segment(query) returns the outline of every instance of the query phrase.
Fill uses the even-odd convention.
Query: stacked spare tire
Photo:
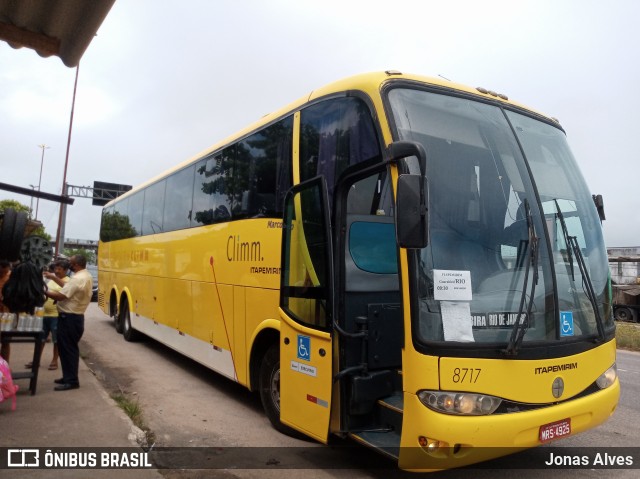
[[[0,258],[12,262],[16,261],[20,259],[20,252],[28,221],[28,215],[24,212],[19,212],[13,209],[6,209],[0,225]]]
[[[9,279],[2,289],[3,302],[13,313],[26,312],[32,314],[35,308],[43,305],[45,300],[42,273],[53,257],[53,249],[48,240],[39,236],[28,236],[38,226],[38,222],[30,221],[26,213],[7,208],[0,216],[0,260],[6,260],[12,263],[16,263]]]

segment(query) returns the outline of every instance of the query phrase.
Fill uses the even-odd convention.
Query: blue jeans
[[[43,331],[41,339],[44,343],[47,337],[51,332],[52,343],[56,345],[57,339],[58,316],[44,316],[43,321]]]

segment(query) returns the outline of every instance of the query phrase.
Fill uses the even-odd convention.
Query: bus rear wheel
[[[116,299],[115,294],[112,293],[109,303],[109,313],[113,320],[115,329],[117,333],[122,334],[123,330],[122,329],[122,325],[121,316],[118,311],[118,308]]]
[[[264,355],[260,368],[259,379],[259,387],[260,395],[263,407],[268,418],[275,429],[282,433],[292,437],[302,438],[307,437],[297,431],[283,424],[280,420],[280,358],[279,347],[276,343],[269,347]]]
[[[126,341],[131,342],[137,341],[140,337],[140,333],[132,328],[131,324],[130,313],[129,309],[128,300],[124,299],[121,301],[122,305],[120,309],[119,322],[121,324],[123,337]]]

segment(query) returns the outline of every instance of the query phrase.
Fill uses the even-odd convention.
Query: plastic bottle
[[[44,308],[42,307],[37,307],[35,311],[35,316],[34,331],[42,331],[43,327]]]
[[[10,331],[13,329],[14,325],[14,315],[11,313],[3,313],[2,316],[2,331]]]
[[[25,314],[25,324],[24,329],[29,332],[33,331],[34,317],[33,315],[29,314]]]
[[[26,314],[24,313],[19,313],[18,315],[17,330],[20,331],[25,331],[26,329]]]

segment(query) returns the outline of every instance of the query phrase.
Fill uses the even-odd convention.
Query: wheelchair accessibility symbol
[[[297,354],[297,358],[307,361],[310,361],[310,351],[311,353],[310,344],[310,337],[308,336],[298,335],[298,340],[297,345],[298,349]]]
[[[569,311],[560,311],[560,337],[574,336],[574,332],[573,313]]]

